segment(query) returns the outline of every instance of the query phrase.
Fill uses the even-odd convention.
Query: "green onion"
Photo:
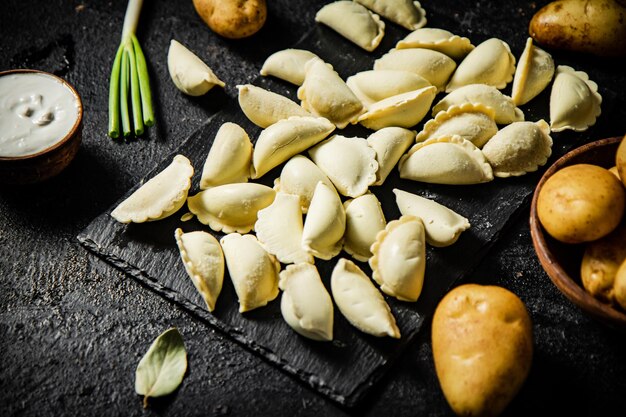
[[[135,34],[143,0],[129,0],[125,16],[120,45],[115,57],[111,73],[109,93],[109,122],[108,133],[111,138],[118,138],[120,134],[120,123],[123,136],[128,138],[133,132],[136,137],[144,134],[144,126],[153,126],[154,118],[148,72],[145,57]],[[132,128],[130,111],[132,108]]]

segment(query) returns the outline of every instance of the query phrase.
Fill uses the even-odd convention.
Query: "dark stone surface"
[[[363,403],[354,410],[343,410],[167,301],[87,252],[77,244],[75,236],[95,217],[106,209],[236,94],[233,86],[253,80],[268,52],[292,45],[313,26],[313,15],[324,1],[271,1],[267,26],[256,37],[241,41],[222,40],[208,30],[194,12],[191,2],[146,1],[140,22],[139,37],[150,65],[158,122],[146,138],[121,144],[106,138],[108,79],[111,62],[117,45],[126,2],[9,0],[0,3],[0,70],[25,66],[59,73],[80,91],[86,109],[82,148],[73,164],[57,178],[35,187],[0,191],[0,412],[4,415],[317,415],[452,415],[438,386],[431,355],[428,327],[409,347]],[[466,281],[501,285],[517,293],[527,306],[534,322],[535,356],[529,379],[505,413],[510,416],[552,413],[571,415],[623,415],[626,408],[626,336],[587,318],[558,292],[540,267],[532,248],[525,211]],[[424,2],[431,26],[439,25],[479,42],[493,35],[508,41],[517,57],[525,43],[527,22],[541,4],[521,1],[507,3],[482,1],[465,4],[450,1]],[[189,372],[176,394],[153,403],[153,409],[145,412],[133,390],[134,368],[154,337],[173,324],[181,329],[189,355]],[[626,133],[625,63],[554,52],[555,61],[586,71],[599,85],[604,99],[603,114],[592,135],[580,135],[579,142]],[[200,99],[180,95],[169,79],[166,66],[167,47],[172,36],[193,48],[228,85],[225,92],[215,91]]]

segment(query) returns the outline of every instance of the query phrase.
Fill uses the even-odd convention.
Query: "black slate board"
[[[345,406],[354,406],[382,376],[393,360],[416,335],[448,289],[475,267],[511,220],[525,207],[542,171],[517,178],[499,179],[487,184],[464,186],[429,185],[400,179],[395,169],[382,187],[371,187],[381,202],[388,221],[400,217],[391,189],[398,188],[434,199],[469,218],[472,227],[461,236],[457,243],[447,248],[429,248],[424,289],[417,303],[405,303],[386,297],[393,311],[402,334],[401,340],[380,339],[365,335],[352,328],[335,308],[335,340],[331,343],[313,342],[299,336],[286,325],[281,316],[278,298],[266,307],[242,315],[238,311],[236,296],[228,275],[213,315],[207,311],[203,301],[184,271],[173,236],[175,228],[180,227],[185,231],[210,230],[195,220],[183,223],[180,219],[186,208],[164,220],[152,223],[124,225],[115,222],[109,215],[111,209],[96,218],[77,238],[84,246],[168,299],[174,302],[318,391]],[[375,59],[387,51],[408,32],[388,23],[384,41],[375,54],[367,54],[325,27],[316,26],[296,47],[313,51],[335,68],[344,79],[351,74],[371,68]],[[198,185],[201,169],[216,132],[222,123],[229,121],[241,124],[254,141],[261,130],[249,122],[240,110],[236,100],[232,99],[222,111],[210,119],[190,136],[173,155],[163,160],[147,178],[152,177],[170,163],[174,154],[180,153],[190,158],[196,170],[190,195],[199,191]],[[295,99],[296,88],[279,80],[258,77],[254,84]],[[527,120],[547,119],[548,92],[544,91],[533,103],[533,107],[524,109]],[[573,134],[552,134],[555,141],[552,160],[573,146]],[[330,273],[336,261],[315,261],[328,289]],[[342,134],[366,137],[370,132],[358,126],[349,126]],[[266,174],[260,182],[271,186],[282,166]],[[372,274],[367,264],[358,263],[366,273]],[[137,184],[123,199],[141,185]]]

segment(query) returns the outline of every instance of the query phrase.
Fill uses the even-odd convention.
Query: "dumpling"
[[[426,246],[424,225],[420,218],[409,215],[403,215],[400,219],[390,222],[384,230],[379,233],[371,248],[373,255],[369,261],[373,274],[373,278],[380,286],[383,292],[400,300],[414,302],[419,298],[423,286],[426,262]]]
[[[206,93],[215,86],[225,87],[225,83],[218,78],[207,64],[196,55],[176,40],[172,39],[169,47],[167,60],[168,70],[171,78],[177,88],[184,93],[193,96],[200,96]]]
[[[596,119],[601,113],[601,106],[602,98],[598,91],[598,87],[596,83],[590,80],[587,74],[581,71],[576,71],[572,68],[567,66],[558,66],[550,97],[550,124],[552,132],[559,132],[568,129],[576,131],[583,131],[595,124]]]
[[[553,142],[549,134],[551,129],[543,119],[535,123],[531,122],[516,122],[505,127],[496,134],[483,148],[483,153],[492,167],[494,175],[498,177],[520,176],[528,172],[533,172],[546,163],[550,155]]]
[[[336,128],[329,120],[319,117],[308,117],[294,116],[275,123],[262,131],[255,145],[253,153],[253,178],[258,178],[295,155],[305,150],[319,142],[329,135]]]
[[[223,253],[221,247],[216,239],[209,233],[202,231],[197,231],[185,233],[179,227],[175,231],[175,237],[185,269],[197,290],[201,295],[205,302],[210,313],[215,309],[215,305],[222,288],[225,266]]]
[[[313,257],[303,249],[301,245],[303,229],[302,213],[298,196],[278,192],[272,204],[265,208],[258,211],[255,229],[257,238],[269,253],[273,254],[280,262],[285,264],[306,262],[307,263],[313,263]]]
[[[356,197],[363,195],[376,180],[376,174],[378,167],[376,160],[376,152],[370,147],[365,139],[354,137],[347,137],[339,135],[333,135],[332,137],[310,149],[308,153],[313,161],[326,175],[332,182],[339,193],[345,196]]]
[[[257,218],[257,212],[271,204],[274,200],[276,194],[273,189],[264,185],[253,183],[238,183],[223,185],[208,189],[188,198],[188,206],[190,211],[197,216],[199,221],[217,232],[231,233],[233,232],[246,233],[253,229]]]
[[[247,182],[251,175],[253,146],[245,130],[235,123],[225,122],[219,129],[211,146],[204,165],[200,181],[200,189],[205,189],[223,184]]]
[[[445,111],[439,112],[436,117],[425,124],[422,131],[416,137],[416,142],[422,142],[429,139],[444,136],[457,135],[466,140],[473,143],[477,147],[481,147],[499,130],[495,121],[495,110],[482,104],[465,103],[457,106],[452,106]]]
[[[342,247],[342,239],[345,231],[346,221],[346,217],[344,208],[338,195],[334,188],[329,187],[322,182],[318,182],[305,220],[302,241],[302,247],[308,252],[318,258],[327,260],[337,255],[340,251]]]
[[[273,76],[299,86],[304,82],[305,74],[305,65],[311,58],[319,58],[316,54],[307,50],[297,49],[286,49],[274,53],[266,59],[259,74],[266,76]]]
[[[278,280],[280,268],[280,263],[262,247],[253,235],[241,235],[236,232],[225,236],[220,240],[223,250],[229,274],[239,301],[239,312],[243,313],[266,305],[278,296]]]
[[[337,1],[326,5],[319,10],[315,17],[316,22],[322,23],[333,29],[344,37],[367,51],[373,51],[380,43],[384,35],[385,24],[380,19],[378,15],[372,13],[360,4],[350,1]]]
[[[400,177],[428,183],[447,184],[474,184],[486,182],[493,180],[492,169],[482,152],[470,142],[457,136],[442,136],[418,143],[411,148],[407,154],[402,157],[399,163]]]
[[[492,38],[485,41],[472,50],[459,65],[449,82],[446,88],[446,92],[451,92],[463,86],[474,84],[484,84],[492,86],[502,90],[513,79],[513,75],[515,71],[515,58],[511,53],[509,45],[505,42],[496,38]]]
[[[410,130],[398,127],[388,127],[379,130],[371,135],[367,138],[368,145],[376,151],[376,157],[379,167],[376,174],[377,180],[371,185],[382,185],[391,171],[396,165],[399,160],[413,142],[415,137],[415,132]]]
[[[344,250],[357,260],[365,262],[373,255],[370,249],[371,245],[375,242],[377,234],[385,228],[386,222],[381,205],[377,197],[374,194],[368,193],[359,197],[346,201],[344,205],[346,216],[346,228],[344,236]]]
[[[281,299],[281,312],[284,319],[291,328],[304,337],[318,341],[331,341],[333,337],[334,308],[330,295],[323,284],[316,267],[308,262],[288,266],[280,274],[279,287],[283,291]]]
[[[190,162],[184,155],[176,155],[171,164],[158,174],[145,183],[117,206],[111,213],[112,218],[121,223],[140,223],[148,221],[154,221],[163,219],[173,214],[183,206],[187,198],[188,192],[191,186],[191,181],[194,171]]]
[[[368,107],[374,103],[399,94],[417,90],[430,86],[430,83],[422,77],[414,73],[406,71],[386,70],[371,70],[358,73],[348,78],[346,83],[363,104]]]
[[[399,41],[396,46],[397,49],[419,48],[430,49],[443,53],[455,60],[463,59],[466,55],[474,49],[474,46],[468,38],[457,36],[446,30],[434,28],[420,28],[410,33],[404,39]]]
[[[275,179],[274,188],[277,192],[298,195],[300,204],[303,213],[307,213],[312,198],[317,184],[320,181],[330,188],[334,188],[333,184],[317,165],[303,155],[295,155],[284,165],[279,178]]]
[[[355,327],[365,333],[378,337],[389,336],[393,338],[400,338],[400,332],[390,308],[381,294],[366,275],[352,262],[342,257],[333,270],[331,277],[331,290],[334,300],[343,316]]]
[[[448,208],[432,200],[410,193],[397,189],[392,190],[396,196],[396,203],[402,215],[411,215],[422,219],[425,230],[426,238],[426,242],[431,245],[437,247],[443,247],[448,246],[456,242],[463,231],[467,230],[470,226],[468,219],[460,215]]]
[[[512,89],[512,96],[513,102],[517,105],[524,105],[542,92],[549,84],[555,72],[555,65],[551,55],[533,44],[532,38],[528,38],[525,49],[520,57],[519,63],[515,73]]]
[[[507,124],[518,121],[524,121],[524,115],[522,111],[516,107],[511,98],[503,94],[495,87],[482,84],[471,84],[457,89],[446,96],[433,107],[432,112],[433,117],[437,115],[440,111],[444,111],[452,106],[467,103],[482,104],[495,110],[495,120],[497,124]]]
[[[306,74],[304,82],[297,92],[297,96],[301,100],[301,104],[303,108],[319,116],[325,117],[333,123],[339,128],[343,128],[350,123],[355,123],[357,118],[363,111],[363,105],[337,73],[332,68],[319,58],[314,58],[307,62],[306,67]]]
[[[239,92],[238,99],[241,109],[248,119],[261,128],[265,128],[281,120],[286,119],[292,116],[311,116],[311,114],[305,110],[299,105],[286,97],[261,88],[248,84],[246,85],[237,85]]]
[[[413,126],[420,122],[428,112],[438,90],[434,86],[430,86],[414,91],[397,95],[375,103],[369,107],[367,112],[359,117],[358,122],[369,129],[376,130],[394,126],[408,128]]]
[[[429,81],[433,86],[437,87],[437,91],[443,91],[448,80],[456,68],[456,62],[443,53],[428,49],[414,48],[416,49],[393,49],[374,62],[374,70],[400,70],[412,72],[417,74]]]
[[[355,0],[362,5],[395,23],[409,30],[417,29],[422,27],[427,23],[425,10],[423,9],[418,1],[408,0]]]

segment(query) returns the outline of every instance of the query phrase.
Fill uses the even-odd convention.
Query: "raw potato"
[[[442,389],[447,401],[456,414],[466,416],[494,416],[499,415],[517,393],[525,380],[530,369],[533,354],[532,323],[523,303],[516,295],[501,287],[467,284],[458,287],[447,294],[439,304],[434,314],[432,326],[432,346],[436,372]]]
[[[587,53],[603,56],[621,56],[626,55],[626,7],[621,5],[615,0],[561,0],[550,3],[538,11],[533,17],[530,23],[529,30],[530,35],[539,43],[549,47]]]
[[[626,310],[626,258],[622,263],[616,274],[615,281],[615,296],[616,300],[621,307]]]
[[[626,188],[626,136],[624,136],[616,154],[616,165],[617,171],[621,180]]]
[[[586,291],[601,301],[608,303],[617,303],[617,282],[616,277],[618,269],[626,260],[626,225],[621,225],[614,232],[603,238],[590,243],[586,248],[583,257],[581,267],[581,281]],[[626,286],[622,288],[623,300],[626,301]]]
[[[194,7],[201,18],[213,31],[226,38],[237,39],[247,37],[252,35],[262,28],[265,22],[267,15],[266,0],[193,0]]]
[[[537,211],[540,222],[546,230],[553,238],[566,243],[581,243],[595,240],[607,235],[617,227],[623,215],[626,196],[624,188],[615,177],[607,170],[598,166],[586,164],[577,164],[559,170],[545,182],[539,193],[537,204]]]

